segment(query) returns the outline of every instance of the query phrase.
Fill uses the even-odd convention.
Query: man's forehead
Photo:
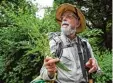
[[[61,15],[70,14],[75,14],[71,11],[66,11]]]

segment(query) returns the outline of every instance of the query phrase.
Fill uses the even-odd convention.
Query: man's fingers
[[[95,60],[92,58],[90,58],[86,64],[86,67],[91,68],[96,64]]]
[[[53,76],[56,71],[57,71],[56,64],[54,64],[60,60],[57,58],[53,59],[52,57],[46,57],[44,60],[44,65],[46,68],[48,72],[48,75],[52,76],[51,75]]]
[[[48,66],[47,64],[46,69],[49,69],[56,68],[55,64],[50,66],[51,65]]]
[[[95,72],[97,70],[97,66],[94,66],[87,72],[91,73]]]
[[[50,59],[49,61],[44,64],[46,65],[50,65],[54,64],[60,60],[58,59]]]
[[[53,58],[51,57],[46,57],[44,60],[44,62],[47,62]]]
[[[86,67],[90,67],[90,65],[89,60],[86,64]]]
[[[92,59],[90,58],[86,64],[86,67],[91,68],[92,64]]]
[[[50,69],[48,69],[48,72],[55,72],[56,69],[54,68]]]
[[[93,58],[92,62],[92,66],[96,65],[96,62]]]

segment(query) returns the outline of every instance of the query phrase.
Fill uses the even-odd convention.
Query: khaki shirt
[[[57,80],[55,80],[59,83],[81,83],[79,82],[84,81],[85,83],[85,78],[84,80],[83,76],[80,63],[78,52],[77,46],[76,44],[78,43],[77,38],[79,37],[74,38],[76,39],[71,40],[64,35],[62,33],[61,36],[57,37],[55,37],[55,40],[57,41],[51,40],[49,44],[50,44],[50,47],[51,53],[55,52],[57,48],[56,42],[61,42],[62,39],[62,41],[65,47],[65,45],[73,44],[73,45],[72,47],[64,48],[63,51],[62,55],[60,59],[61,62],[70,70],[72,71],[67,71],[69,72],[63,70],[59,68],[56,69],[58,69],[57,76]],[[45,80],[51,80],[48,76],[46,68],[43,66],[40,73],[41,77]],[[87,42],[88,47],[92,57],[94,58],[94,56],[92,50],[92,49],[89,43]],[[82,51],[83,53],[82,47],[80,47]]]

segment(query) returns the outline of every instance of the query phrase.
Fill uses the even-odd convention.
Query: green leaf
[[[70,71],[64,64],[59,61],[59,62],[56,63],[57,67],[58,67],[65,71]]]
[[[56,66],[65,71],[72,71],[70,70],[60,61],[58,62],[56,62]],[[50,55],[50,57],[55,58],[56,58],[55,55]]]

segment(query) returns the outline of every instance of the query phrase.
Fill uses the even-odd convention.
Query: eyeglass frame
[[[63,15],[65,16],[61,15],[61,21],[62,21],[64,17],[71,19],[73,17],[76,19],[80,20],[80,19],[76,13],[70,13],[72,14]]]

